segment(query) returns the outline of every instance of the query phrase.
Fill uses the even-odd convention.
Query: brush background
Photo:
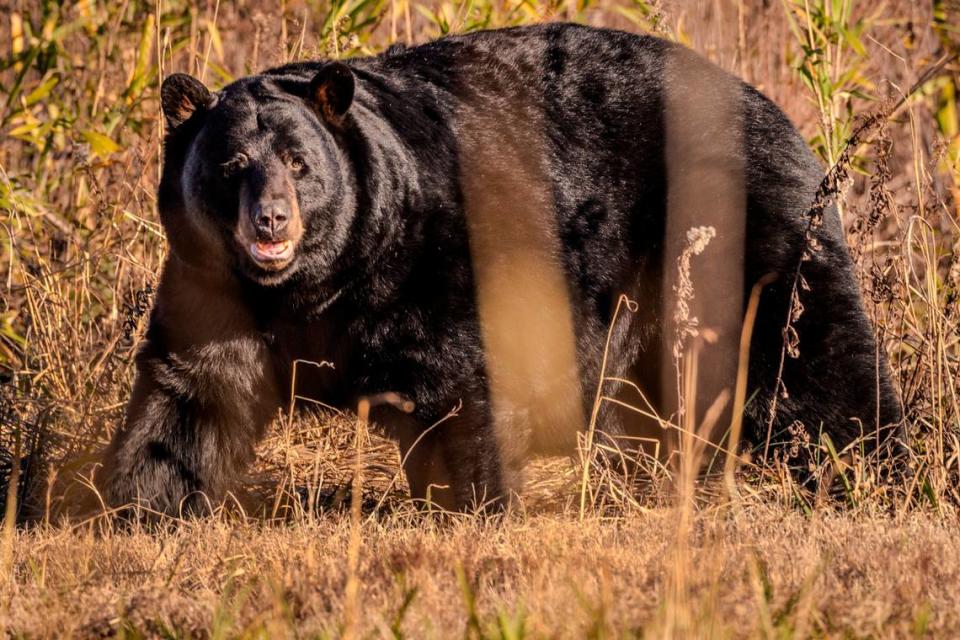
[[[650,636],[671,637],[942,636],[960,633],[960,543],[957,539],[960,468],[958,292],[960,2],[817,0],[599,0],[595,2],[356,0],[330,2],[29,1],[0,2],[0,476],[6,515],[0,547],[0,630],[28,637],[229,637],[330,636],[437,637]],[[626,492],[600,464],[590,467],[590,510],[582,523],[577,516],[580,473],[566,460],[535,464],[525,504],[502,523],[466,516],[448,524],[417,516],[404,500],[396,448],[374,437],[362,443],[363,525],[349,515],[355,426],[351,416],[282,417],[262,448],[236,503],[216,517],[163,532],[116,531],[103,522],[54,523],[64,484],[75,485],[120,420],[132,380],[132,359],[166,247],[155,209],[162,131],[157,90],[161,76],[188,71],[215,88],[260,69],[297,59],[373,54],[396,41],[421,42],[445,33],[562,19],[656,34],[682,42],[758,87],[784,109],[827,166],[837,161],[861,116],[890,108],[933,64],[947,57],[868,143],[855,148],[839,203],[869,310],[901,390],[909,422],[908,476],[903,477],[857,455],[847,464],[798,434],[794,449],[740,474],[735,502],[708,484],[674,498],[662,468]],[[785,469],[803,448],[813,452],[818,469],[843,472],[840,496],[824,504],[794,485]],[[359,560],[343,563],[352,548]]]

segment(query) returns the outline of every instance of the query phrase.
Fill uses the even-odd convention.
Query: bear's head
[[[160,214],[173,251],[186,261],[207,268],[228,270],[270,287],[288,279],[309,260],[312,273],[327,269],[345,245],[353,213],[349,162],[336,137],[354,97],[355,83],[352,71],[340,62],[322,64],[312,77],[260,75],[239,80],[214,94],[197,79],[185,74],[170,75],[161,86],[161,103],[167,126],[164,167],[159,200]]]

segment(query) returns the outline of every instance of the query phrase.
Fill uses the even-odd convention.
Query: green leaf
[[[93,153],[103,158],[105,158],[121,149],[120,145],[107,136],[92,130],[85,130],[80,133],[90,146]]]
[[[921,490],[923,494],[928,500],[933,507],[935,509],[939,510],[939,503],[935,492],[927,477],[925,476],[921,485]]]
[[[134,67],[128,86],[125,93],[128,103],[137,98],[148,84],[151,76],[150,60],[153,42],[155,19],[154,14],[148,14],[142,30]]]
[[[51,92],[54,87],[58,84],[60,79],[58,75],[52,74],[42,83],[24,98],[25,105],[29,107],[30,106],[45,99]]]

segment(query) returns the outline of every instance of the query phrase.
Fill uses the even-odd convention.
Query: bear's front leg
[[[196,279],[184,278],[184,267],[168,264],[161,283],[146,340],[137,358],[137,377],[122,428],[116,433],[104,459],[101,488],[109,505],[115,509],[130,505],[172,516],[206,511],[221,501],[244,466],[252,459],[254,447],[279,408],[279,393],[268,347],[253,324],[240,296],[222,283],[212,286]]]

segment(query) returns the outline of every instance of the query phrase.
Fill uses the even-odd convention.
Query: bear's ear
[[[352,103],[355,91],[355,78],[353,72],[345,65],[339,62],[330,62],[322,67],[312,79],[309,88],[309,98],[325,119],[331,122],[338,122],[349,108]]]
[[[165,79],[161,87],[161,106],[170,131],[174,130],[191,117],[194,112],[211,108],[216,100],[215,96],[197,79],[189,75],[181,73],[177,73],[169,76]]]

